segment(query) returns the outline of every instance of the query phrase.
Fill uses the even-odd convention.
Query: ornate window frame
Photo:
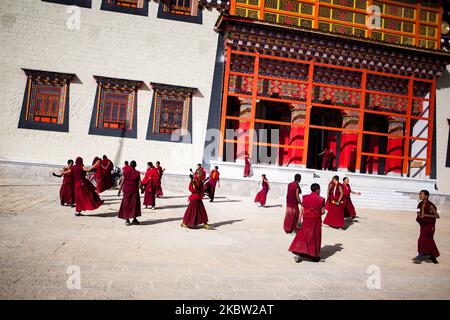
[[[44,2],[61,4],[66,5],[73,5],[86,8],[92,8],[92,0],[41,0]]]
[[[142,8],[136,8],[123,6],[115,4],[115,0],[102,0],[101,8],[100,9],[105,11],[109,11],[121,13],[138,15],[143,16],[148,16],[148,6],[149,8],[148,1],[150,0],[136,0],[139,2],[137,3],[142,3]],[[121,1],[125,2],[125,0]]]
[[[97,87],[89,131],[88,134],[129,138],[137,138],[137,95],[138,89],[142,86],[143,82],[141,81],[120,79],[98,76],[94,76],[97,82]],[[128,95],[127,100],[127,107],[124,128],[116,128],[105,126],[104,115],[108,94],[117,95]]]
[[[164,9],[167,7],[166,3],[171,0],[160,0],[158,9],[157,18],[173,20],[183,22],[202,24],[203,19],[202,8],[199,7],[199,0],[191,0],[191,15],[187,15],[167,12],[166,13]]]
[[[71,74],[45,71],[25,69],[21,69],[26,73],[27,81],[18,126],[18,128],[65,132],[69,132],[69,91],[70,83],[74,78],[76,74]],[[59,90],[58,105],[57,115],[42,114],[38,114],[36,109],[38,100],[40,95],[46,97],[45,93],[40,93],[41,88],[44,92],[46,88],[54,90]]]
[[[195,88],[178,86],[156,83],[150,83],[153,91],[152,105],[149,120],[146,140],[152,140],[182,143],[192,143],[192,96],[198,90]],[[173,120],[176,115],[180,125],[175,131],[169,132],[171,128],[167,128],[167,124],[163,123]],[[178,112],[167,112],[163,116],[164,108],[169,109],[167,108],[178,109]],[[169,102],[173,103],[169,106],[163,104]],[[166,120],[162,119],[164,117],[168,118]]]

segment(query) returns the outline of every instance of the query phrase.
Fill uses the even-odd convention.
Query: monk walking
[[[207,213],[202,200],[204,195],[204,190],[203,183],[201,175],[201,171],[197,170],[196,171],[189,185],[189,190],[191,194],[188,199],[189,203],[184,215],[183,220],[181,227],[190,228],[194,228],[198,225],[203,224],[204,229],[209,229]]]
[[[159,178],[156,193],[156,197],[158,197],[158,198],[163,196],[162,185],[161,180],[162,182],[162,177],[165,170],[160,165],[160,161],[156,161],[156,169],[157,169],[159,174]]]
[[[353,204],[351,198],[351,194],[360,195],[361,195],[361,192],[357,192],[353,191],[352,190],[349,183],[349,179],[348,177],[344,177],[342,186],[344,195],[343,198],[344,214],[344,218],[348,218],[349,217],[353,220],[357,219],[357,215]]]
[[[142,181],[142,185],[145,186],[144,198],[144,202],[145,208],[149,208],[147,207],[150,206],[150,209],[156,210],[156,193],[159,176],[158,170],[155,168],[152,162],[148,162],[148,167],[143,180]]]
[[[325,204],[325,199],[320,196],[320,185],[314,182],[311,186],[311,194],[303,196],[302,207],[303,208],[302,223],[300,228],[297,232],[295,237],[289,249],[289,251],[295,254],[295,260],[297,263],[301,262],[301,258],[304,257],[308,258],[315,262],[320,262],[321,237],[322,233],[321,226],[322,224],[321,217],[325,212],[324,206]]]
[[[210,173],[209,179],[208,180],[205,185],[205,194],[207,194],[210,199],[210,202],[213,202],[215,194],[216,184],[219,188],[220,186],[220,174],[218,170],[219,168],[220,167],[216,166],[215,167]]]
[[[112,171],[114,167],[113,163],[108,159],[106,155],[103,155],[101,162],[101,167],[102,177],[103,181],[105,190],[106,190],[110,189],[113,185]]]
[[[141,187],[140,172],[136,170],[136,163],[133,159],[130,164],[130,168],[124,172],[123,179],[120,184],[120,189],[123,190],[123,196],[121,204],[119,211],[118,218],[126,220],[125,225],[129,226],[132,224],[138,225],[139,223],[137,217],[141,216],[141,208],[139,188]],[[129,221],[133,218],[132,222]]]
[[[418,209],[416,221],[420,224],[420,235],[418,241],[418,256],[412,259],[414,263],[420,264],[420,263],[429,259],[436,264],[438,263],[437,259],[440,255],[439,251],[434,240],[435,229],[436,219],[440,218],[436,207],[429,199],[429,193],[426,189],[419,192],[419,198],[421,201],[418,205]]]
[[[73,160],[69,159],[65,167],[61,170],[59,175],[54,173],[52,175],[59,177],[63,177],[62,184],[60,190],[60,202],[62,206],[66,205],[75,206],[74,180],[72,172],[73,164]]]
[[[328,189],[327,208],[328,212],[323,222],[325,224],[331,227],[336,228],[344,228],[345,224],[344,219],[344,208],[342,199],[344,195],[342,186],[339,182],[339,176],[334,176],[332,180],[329,184]]]
[[[122,186],[121,188],[123,179],[124,178],[123,175],[126,171],[127,170],[132,168],[129,166],[129,162],[127,161],[124,162],[124,167],[122,169],[122,174],[120,178],[119,179],[119,186],[118,195],[119,197],[122,191]]]
[[[251,175],[251,159],[248,154],[247,152],[245,155],[244,162],[245,160],[244,172],[243,177],[250,177]]]
[[[258,192],[255,198],[254,202],[259,204],[260,207],[264,207],[266,203],[267,195],[269,191],[269,184],[265,174],[262,174],[262,187],[261,191]]]
[[[301,201],[300,197],[301,191],[299,184],[301,180],[301,175],[297,173],[294,177],[294,181],[288,184],[286,199],[286,210],[284,222],[284,231],[287,233],[292,233],[293,231],[297,231],[297,226],[299,219],[300,212],[299,207],[299,203],[301,206]]]
[[[81,216],[81,211],[94,210],[101,206],[103,204],[103,200],[101,200],[96,192],[96,190],[92,183],[86,179],[86,173],[94,169],[92,167],[88,169],[84,166],[82,157],[77,157],[75,163],[75,164],[71,170],[73,174],[74,180],[75,201],[76,205],[76,211],[75,216]]]

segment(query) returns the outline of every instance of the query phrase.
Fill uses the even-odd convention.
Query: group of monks
[[[322,215],[326,214],[323,224],[336,229],[345,229],[345,217],[355,221],[357,216],[350,194],[362,194],[352,190],[349,183],[349,178],[345,177],[340,184],[338,175],[334,176],[328,185],[326,199],[320,196],[321,189],[319,184],[313,183],[310,188],[312,193],[299,197],[302,193],[300,186],[301,174],[296,174],[293,182],[288,184],[286,198],[286,209],[283,227],[286,233],[297,233],[288,250],[295,254],[295,261],[300,263],[304,257],[315,262],[320,262],[320,254],[322,233]],[[75,206],[76,216],[81,216],[82,211],[95,210],[103,204],[99,194],[113,186],[112,171],[114,164],[104,155],[102,159],[96,157],[90,167],[85,166],[81,157],[76,158],[75,165],[71,159],[58,176],[62,176],[63,180],[60,192],[60,200],[62,205]],[[118,218],[126,220],[125,225],[139,224],[137,217],[141,216],[140,192],[144,194],[144,206],[156,209],[156,198],[163,196],[161,180],[164,171],[158,160],[155,166],[149,161],[145,174],[136,170],[137,162],[133,160],[129,164],[127,160],[122,170],[123,174],[120,180],[118,196],[123,191],[123,196],[119,211]],[[220,183],[220,174],[216,165],[207,179],[206,170],[198,163],[196,169],[190,176],[189,190],[191,194],[188,199],[189,203],[184,215],[181,226],[185,228],[194,228],[201,224],[206,229],[210,229],[208,222],[208,216],[202,199],[207,195],[213,203],[216,188]],[[438,263],[439,252],[434,240],[435,226],[436,221],[439,217],[436,207],[429,199],[429,194],[428,190],[422,190],[419,195],[420,201],[416,219],[420,226],[420,235],[418,241],[418,256],[412,259],[414,263],[421,263],[427,261]],[[254,201],[262,206],[266,205],[266,200],[269,189],[269,183],[267,177],[263,173],[262,178],[262,189],[257,195]],[[86,173],[94,171],[96,182],[96,188],[86,177]],[[244,176],[250,172],[248,166],[244,171]]]

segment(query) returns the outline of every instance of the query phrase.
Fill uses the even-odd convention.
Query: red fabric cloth
[[[428,217],[421,218],[417,217],[416,221],[420,224],[420,233],[418,241],[418,250],[419,254],[427,255],[431,255],[435,257],[439,257],[440,253],[434,240],[436,218]],[[428,201],[421,201],[418,206],[421,213],[428,214],[433,214],[431,208],[432,206],[436,212],[436,207],[432,202]]]
[[[203,185],[201,181],[197,179],[193,179],[189,185],[189,189],[192,195],[189,198],[189,204],[185,212],[183,219],[183,223],[188,226],[192,228],[200,224],[204,224],[208,222],[208,218],[207,213],[202,200],[203,196]]]
[[[124,173],[123,187],[122,189],[123,193],[123,197],[119,211],[118,218],[123,219],[132,219],[141,216],[140,196],[139,191],[140,176],[140,172],[131,167]]]
[[[250,165],[251,167],[249,157],[246,156],[245,159],[244,173],[243,175],[244,177],[248,177],[250,174]]]
[[[262,185],[262,190],[259,192],[257,194],[254,202],[258,202],[262,205],[265,205],[266,203],[267,195],[269,190],[269,186],[267,180],[263,180]]]
[[[114,166],[112,162],[107,158],[101,160],[101,171],[103,176],[102,178],[104,185],[105,190],[110,189],[113,185],[113,181],[111,171],[113,170]]]
[[[156,192],[156,196],[160,197],[163,196],[162,186],[161,182],[163,174],[163,169],[162,167],[157,165],[156,168],[159,174],[158,184],[157,185]]]
[[[288,204],[286,208],[285,216],[284,221],[284,225],[283,225],[285,233],[292,233],[293,231],[297,231],[297,223],[298,225],[300,211],[298,205],[290,205]]]
[[[96,189],[98,194],[99,194],[106,190],[104,181],[104,177],[103,172],[101,166],[101,161],[99,158],[96,163],[94,165],[95,171],[94,171],[96,183]]]
[[[353,204],[351,198],[351,188],[349,184],[344,184],[346,183],[342,184],[344,194],[343,199],[344,213],[344,217],[354,217],[357,215]]]
[[[145,175],[143,181],[142,179],[142,184],[145,185],[144,201],[144,205],[149,206],[155,206],[156,204],[156,200],[155,200],[158,184],[159,179],[159,175],[158,170],[154,167],[152,168],[148,168]]]
[[[327,208],[328,212],[323,222],[325,224],[335,228],[342,228],[345,226],[344,217],[344,206],[343,202],[337,203],[341,194],[338,187],[343,186],[339,183],[335,184],[331,182],[329,186],[329,191],[327,203]]]
[[[309,256],[317,258],[320,257],[321,241],[321,237],[322,233],[321,228],[322,221],[321,220],[322,208],[324,205],[325,199],[314,193],[303,196],[302,205],[304,211],[303,216],[303,220],[301,228],[297,231],[296,235],[288,250],[296,254],[306,254]]]
[[[323,155],[322,156],[322,168],[320,169],[329,169],[330,163],[330,152],[327,150],[325,150]]]
[[[63,181],[60,190],[60,199],[61,205],[67,204],[71,205],[75,203],[74,182],[74,180],[72,172],[68,172],[63,175]],[[66,167],[65,166],[64,170],[67,170],[72,168]]]
[[[86,173],[83,169],[83,164],[79,165],[75,165],[72,170],[74,177],[74,187],[75,193],[76,211],[79,212],[89,210],[94,210],[101,206],[103,202],[95,191],[95,187],[85,178]]]
[[[298,205],[297,197],[297,193],[300,194],[301,194],[301,190],[297,182],[295,181],[292,182],[288,184],[286,199],[286,203],[293,206]]]
[[[207,183],[205,184],[205,188],[204,192],[208,195],[211,200],[215,199],[214,198],[215,193],[216,185],[219,180],[220,173],[216,170],[215,169],[210,172],[210,177]]]

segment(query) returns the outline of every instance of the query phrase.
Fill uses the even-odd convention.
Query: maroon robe
[[[96,189],[97,193],[99,194],[105,191],[106,190],[104,180],[104,176],[101,165],[101,161],[99,158],[94,165],[95,170],[94,175],[95,173]]]
[[[344,219],[344,209],[343,200],[338,205],[337,202],[341,194],[340,194],[339,190],[339,186],[343,186],[338,182],[335,186],[333,183],[329,189],[329,192],[327,202],[327,206],[328,212],[323,222],[325,224],[335,228],[344,228],[345,224]]]
[[[269,190],[269,186],[266,178],[262,182],[262,190],[258,192],[255,198],[254,202],[257,203],[259,202],[261,205],[265,205],[266,203],[267,195]]]
[[[351,198],[351,191],[352,191],[350,186],[351,185],[343,183],[345,184],[342,184],[344,194],[343,199],[344,213],[344,217],[356,217],[356,212],[353,204]]]
[[[113,170],[114,166],[112,162],[107,158],[101,160],[101,165],[102,179],[104,186],[105,190],[110,189],[113,185],[113,181],[111,171]]]
[[[89,210],[94,210],[101,206],[103,202],[98,195],[94,186],[85,177],[86,173],[83,169],[83,163],[81,158],[76,158],[76,164],[73,166],[72,171],[74,178],[75,201],[76,203],[76,212],[79,212]]]
[[[148,168],[145,175],[143,181],[142,179],[142,184],[145,185],[144,199],[144,203],[142,203],[146,206],[152,206],[152,207],[156,205],[156,193],[159,176],[158,170],[154,167],[152,168]]]
[[[163,195],[162,186],[161,182],[163,174],[163,168],[160,166],[156,166],[156,168],[159,174],[159,178],[157,183],[156,194],[157,197],[162,197]]]
[[[292,233],[293,231],[297,231],[297,226],[300,212],[296,195],[301,194],[301,190],[297,182],[294,181],[288,184],[286,200],[286,210],[284,222],[284,231],[287,233]]]
[[[75,204],[74,182],[74,180],[72,172],[70,170],[70,172],[63,174],[63,179],[62,184],[60,190],[60,199],[61,205],[63,205],[67,204],[71,205]],[[69,169],[72,170],[72,168],[64,167],[64,171]]]
[[[189,204],[185,212],[183,219],[183,224],[187,225],[188,227],[193,228],[200,224],[205,224],[208,222],[208,218],[207,213],[202,200],[204,195],[203,192],[203,184],[201,180],[196,177],[190,182],[189,187],[189,191],[192,193],[189,197]]]
[[[322,233],[321,229],[322,221],[321,222],[322,209],[326,200],[315,193],[311,193],[311,194],[303,196],[302,202],[303,214],[303,221],[300,229],[298,230],[289,250],[295,254],[305,254],[311,257],[318,258],[320,257],[321,241],[321,237]]]
[[[248,156],[245,157],[245,161],[244,172],[243,177],[249,177],[250,173],[250,168],[251,166],[250,161]]]
[[[126,220],[127,219],[133,219],[137,217],[141,216],[141,207],[139,190],[140,178],[140,172],[131,167],[125,171],[123,177],[124,178],[122,187],[123,195],[121,205],[119,211],[118,218]]]
[[[204,191],[208,196],[211,200],[214,200],[215,191],[216,185],[220,178],[220,174],[217,170],[213,169],[210,173],[210,177],[208,181],[205,185],[205,189]]]
[[[428,217],[419,218],[419,215],[416,220],[420,226],[420,235],[418,241],[418,250],[419,254],[424,255],[431,255],[435,257],[441,256],[434,240],[436,218]],[[417,208],[420,210],[420,213],[429,214],[433,214],[430,207],[434,207],[435,212],[437,210],[434,204],[428,200],[424,200],[419,203]]]
[[[322,156],[322,170],[328,170],[330,165],[330,152],[326,149],[324,152]]]

